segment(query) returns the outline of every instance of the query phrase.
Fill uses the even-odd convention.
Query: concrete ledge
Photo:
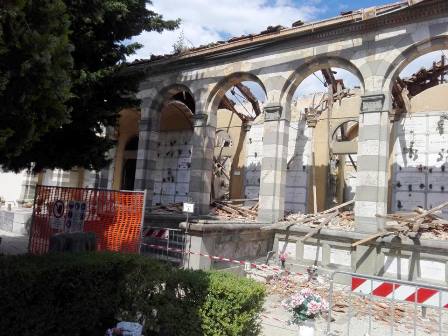
[[[252,223],[254,224],[242,223],[238,222],[220,221],[205,221],[198,223],[189,223],[188,230],[191,231],[210,232],[228,230],[228,231],[247,230],[261,230],[261,228],[265,227],[269,224]],[[179,223],[179,227],[185,229],[188,227],[186,222]]]
[[[388,236],[383,238],[379,238],[363,245],[367,246],[368,245],[386,243],[395,247],[408,248],[414,248],[437,250],[448,252],[448,241],[440,240],[418,239],[419,238],[412,239],[408,238],[403,240],[396,236]],[[370,236],[370,234],[366,234],[350,231],[322,229],[319,234],[314,235],[313,238],[330,238],[341,241],[349,241],[354,242]],[[295,227],[290,230],[282,230],[276,229],[275,232],[282,234],[297,234],[304,235],[312,230],[310,227]]]

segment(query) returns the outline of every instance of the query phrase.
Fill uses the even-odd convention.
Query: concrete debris
[[[392,305],[391,302],[378,297],[369,298],[351,294],[344,285],[334,284],[334,290],[332,298],[332,321],[344,320],[349,313],[352,318],[361,318],[371,315],[373,320],[388,323],[393,322],[400,325],[404,328],[412,329],[415,319],[418,326],[422,326],[425,331],[430,334],[437,328],[437,318],[435,310],[426,310],[426,316],[416,311],[413,303],[397,302],[396,300]],[[284,273],[275,275],[267,283],[267,287],[268,295],[276,295],[283,299],[290,296],[303,288],[309,288],[321,295],[325,300],[329,301],[329,289],[328,285],[330,282],[327,276],[323,275],[319,275],[315,281],[309,281],[306,275],[301,276]],[[435,323],[427,323],[432,320]]]
[[[344,211],[337,214],[338,215],[329,222],[327,223],[326,228],[335,230],[350,231],[354,231],[354,211]],[[304,218],[310,215],[302,214],[290,214],[284,219],[288,222],[294,222],[297,224],[303,224],[312,228],[314,228],[318,226],[320,222],[321,218],[317,218],[317,224],[316,221],[308,221]]]
[[[257,216],[256,205],[252,207],[245,207],[232,204],[232,200],[228,200],[226,201],[214,201],[211,205],[210,215],[215,216],[226,219],[241,219],[249,221],[255,221]],[[172,204],[164,205],[160,205],[152,208],[151,211],[152,214],[162,214],[166,215],[173,214],[183,214],[183,203],[174,203]],[[237,200],[240,201],[245,201],[243,200]]]
[[[413,213],[392,214],[384,215],[377,214],[376,216],[387,220],[384,230],[370,236],[354,243],[352,247],[365,243],[378,238],[390,235],[395,235],[401,238],[409,238],[444,239],[444,240],[448,239],[448,221],[439,216],[438,215],[442,209],[448,206],[448,201],[428,210],[425,210],[421,208],[416,208]]]
[[[354,215],[352,211],[339,211],[343,208],[353,204],[355,200],[351,200],[324,211],[313,214],[291,214],[285,217],[285,221],[266,227],[265,229],[282,229],[286,230],[298,225],[305,225],[314,229],[302,239],[305,240],[317,233],[324,227],[331,229],[347,231],[354,231]]]
[[[246,219],[251,221],[256,220],[257,213],[254,209],[223,202],[216,201],[212,203],[213,208],[211,213],[217,216],[230,219]]]
[[[182,214],[183,203],[174,203],[172,204],[162,205],[156,206],[151,209],[151,213],[154,214]]]

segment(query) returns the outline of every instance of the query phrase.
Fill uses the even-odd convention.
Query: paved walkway
[[[27,235],[23,235],[6,231],[0,230],[0,236],[1,240],[0,247],[0,254],[22,254],[27,252],[28,245],[28,241],[29,237]]]

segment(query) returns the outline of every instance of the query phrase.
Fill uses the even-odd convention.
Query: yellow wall
[[[411,105],[410,113],[422,112],[443,111],[448,111],[448,84],[444,84],[442,85],[438,85],[422,92],[410,100],[410,107]]]
[[[314,145],[313,149],[315,157],[315,162],[317,205],[319,212],[327,208],[326,200],[329,160],[329,143],[330,129],[334,128],[341,122],[341,118],[353,118],[358,119],[360,110],[361,102],[360,91],[354,90],[355,95],[351,97],[345,98],[340,102],[335,102],[332,109],[331,118],[328,123],[328,114],[326,110],[321,115],[314,131]],[[313,212],[313,201],[312,186],[313,180],[310,173],[309,183],[308,204],[308,212]],[[298,103],[298,108],[303,108],[308,106],[312,106],[312,96],[302,98]],[[316,97],[315,102],[319,101],[321,97]],[[294,114],[291,116],[294,118]]]
[[[230,156],[232,161],[230,176],[230,198],[236,199],[243,198],[243,188],[244,168],[246,152],[245,143],[245,135],[246,133],[242,127],[242,121],[237,115],[226,109],[221,109],[217,111],[217,130],[224,130],[230,137],[232,141],[232,147],[220,148],[215,146],[214,154],[217,158],[221,156]]]
[[[127,109],[120,112],[119,124],[116,136],[117,138],[117,142],[116,153],[114,162],[115,164],[114,168],[113,181],[112,188],[118,190],[122,187],[121,186],[122,172],[125,147],[128,141],[135,136],[138,136],[139,129],[140,111],[133,109]]]

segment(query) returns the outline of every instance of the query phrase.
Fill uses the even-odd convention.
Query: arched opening
[[[357,148],[358,122],[363,84],[359,71],[347,62],[338,60],[328,60],[305,65],[290,78],[289,87],[284,92],[284,98],[289,107],[290,123],[288,149],[288,157],[285,200],[285,213],[304,213],[324,210],[354,199],[357,180],[356,176],[357,164],[356,160]]]
[[[334,193],[332,202],[338,204],[353,200],[355,196],[357,181],[357,144],[359,128],[359,124],[357,120],[343,121],[332,134],[331,149],[333,156],[331,161],[335,165],[331,169],[335,170],[333,175],[336,181],[331,182],[335,184]]]
[[[123,158],[123,163],[121,185],[121,190],[134,190],[134,186],[136,166],[137,158],[138,144],[139,140],[138,136],[133,136],[127,143],[125,147]]]
[[[261,82],[253,75],[242,73],[232,75],[221,81],[215,89],[210,103],[211,115],[216,117],[216,136],[215,140],[212,200],[218,201],[227,200],[250,207],[254,206],[258,203],[260,184],[261,166],[263,143],[263,117],[262,112],[266,97],[265,90]]]
[[[413,56],[403,62],[398,66],[391,85],[393,99],[394,131],[392,136],[393,150],[391,173],[390,209],[395,212],[411,212],[417,207],[428,209],[436,206],[446,201],[448,189],[448,130],[445,126],[448,119],[448,68],[448,45],[443,49],[416,54],[410,52]],[[443,209],[443,216],[448,219],[448,209]]]
[[[178,204],[188,201],[189,197],[189,189],[193,130],[193,116],[195,113],[195,103],[193,95],[188,88],[180,85],[174,85],[162,91],[157,102],[157,106],[152,107],[157,110],[160,121],[159,131],[155,151],[155,165],[151,172],[154,183],[153,205],[157,206],[161,205]]]

